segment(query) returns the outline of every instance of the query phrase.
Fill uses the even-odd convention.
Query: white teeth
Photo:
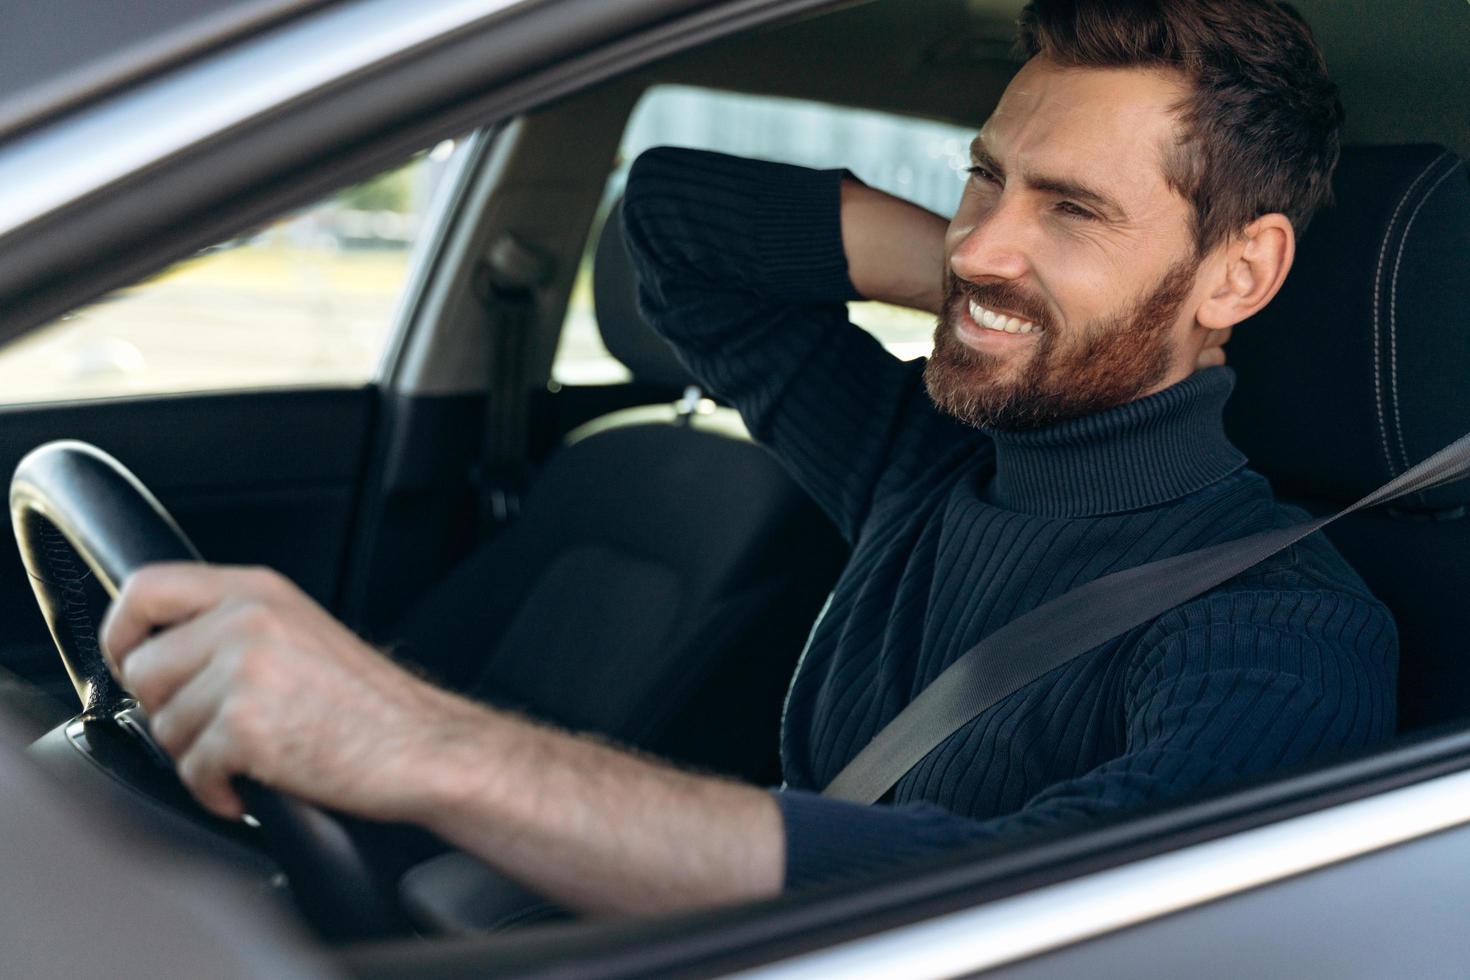
[[[1041,333],[1041,329],[1033,323],[1011,316],[1000,315],[987,309],[972,300],[969,305],[969,313],[973,321],[980,325],[1000,332],[1015,333]]]

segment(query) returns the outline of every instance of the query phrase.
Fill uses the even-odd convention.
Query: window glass
[[[667,86],[651,89],[635,109],[621,145],[618,168],[609,183],[607,203],[620,195],[628,167],[641,151],[661,144],[707,149],[815,167],[846,166],[868,184],[906,198],[943,215],[953,214],[964,186],[972,130],[933,121],[796,100],[725,93],[680,86]],[[566,384],[608,383],[628,379],[627,371],[608,355],[598,336],[592,302],[589,249],[577,280],[553,370],[553,381]],[[904,360],[926,355],[932,350],[933,316],[876,303],[851,303],[852,320],[875,334],[893,352]]]
[[[456,147],[447,141],[402,166],[285,217],[249,235],[211,247],[144,282],[118,292],[0,348],[0,401],[14,403],[186,391],[367,382],[373,377],[390,334],[397,302],[408,272],[412,247],[426,227],[431,201]]]

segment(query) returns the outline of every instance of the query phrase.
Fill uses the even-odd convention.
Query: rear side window
[[[434,220],[434,200],[456,150],[455,142],[445,142],[402,166],[236,239],[214,246],[151,279],[114,293],[0,349],[0,402],[13,404],[130,395],[290,386],[363,384],[373,378],[388,342],[416,244]]]
[[[679,86],[662,86],[651,89],[636,107],[623,138],[617,168],[609,182],[603,210],[621,194],[628,168],[641,151],[661,144],[713,150],[821,168],[846,166],[870,185],[908,199],[943,215],[953,214],[963,190],[972,130],[934,121],[807,101],[736,94]],[[627,371],[603,348],[596,326],[590,276],[592,246],[588,248],[574,289],[552,370],[554,384],[614,383],[628,379]],[[933,316],[876,303],[851,303],[852,320],[876,335],[889,350],[904,360],[926,355],[932,350]]]

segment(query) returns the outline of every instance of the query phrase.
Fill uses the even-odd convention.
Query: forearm
[[[623,204],[629,245],[648,289],[643,297],[657,317],[665,305],[698,304],[719,293],[742,294],[743,301],[731,311],[747,308],[752,299],[780,304],[840,303],[858,296],[938,313],[942,297],[946,219],[900,198],[872,188],[836,170],[815,170],[692,150],[661,148],[643,153],[632,167]]]
[[[943,285],[945,219],[918,206],[869,187],[849,178],[842,181],[841,198],[842,241],[853,286],[865,298],[938,314],[942,305]]]
[[[568,907],[604,913],[655,913],[770,896],[779,892],[784,872],[784,843],[780,813],[767,792],[722,779],[693,775],[587,739],[556,731],[474,705],[453,724],[440,752],[425,760],[424,781],[431,789],[420,797],[417,812],[408,815],[458,847],[476,855],[540,893]]]

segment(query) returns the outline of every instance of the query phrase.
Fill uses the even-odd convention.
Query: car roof
[[[0,44],[0,136],[223,44],[341,0],[132,0],[126,17],[96,17],[94,0],[54,0],[45,4],[17,4],[7,11],[5,38]],[[1461,0],[1427,0],[1414,6],[1413,16],[1383,17],[1365,23],[1362,6],[1327,0],[1299,0],[1296,4],[1316,32],[1350,109],[1346,135],[1351,142],[1440,142],[1470,157],[1470,73],[1464,72],[1464,53],[1470,49],[1470,12]],[[860,52],[887,61],[896,50],[908,53],[900,59],[939,68],[1005,57],[1022,0],[918,0],[909,4],[867,3],[846,19],[854,42],[819,59],[828,67]],[[963,86],[950,89],[957,104],[932,106],[931,112],[974,122],[975,108],[962,104]],[[897,79],[888,72],[874,71],[866,76],[892,86]],[[820,67],[805,57],[788,67],[800,71],[803,63]],[[1413,112],[1405,111],[1404,98],[1412,93]]]
[[[152,74],[216,46],[325,4],[329,0],[130,0],[126,17],[98,16],[95,0],[50,0],[46,3],[12,4],[6,9],[5,43],[0,44],[0,134],[23,127],[34,120],[77,105],[97,95]]]
[[[905,3],[871,2],[771,31],[749,33],[695,52],[657,72],[699,84],[806,97],[913,113],[967,125],[981,125],[1019,61],[1013,50],[1016,20],[1025,0],[909,0]],[[1334,0],[1299,0],[1294,4],[1313,29],[1347,109],[1344,140],[1354,144],[1440,143],[1470,158],[1470,73],[1464,69],[1470,49],[1470,9],[1463,0],[1427,0],[1414,6],[1412,16],[1382,16],[1365,21],[1363,6]],[[842,46],[827,43],[841,22]]]

